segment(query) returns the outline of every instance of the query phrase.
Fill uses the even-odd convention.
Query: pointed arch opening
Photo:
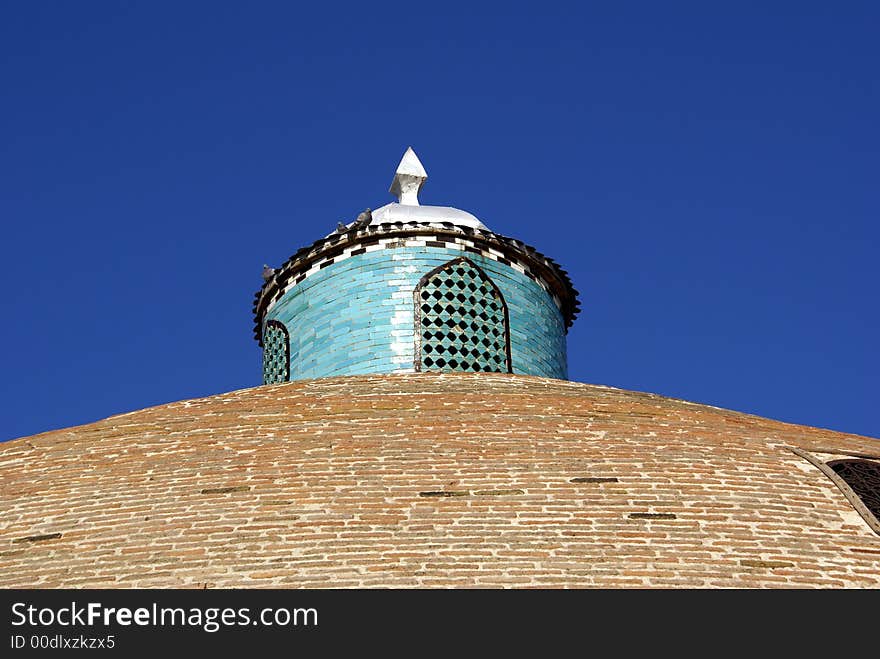
[[[275,320],[269,320],[266,324],[263,337],[263,384],[271,384],[289,381],[290,371],[290,344],[288,331],[284,324]]]
[[[880,462],[866,459],[842,459],[828,462],[827,466],[840,477],[862,504],[873,520],[865,515],[865,511],[857,509],[876,532],[880,534]]]
[[[439,266],[422,277],[414,291],[415,318],[415,371],[512,372],[510,352],[509,319],[508,309],[502,293],[482,269],[465,257],[459,257]]]

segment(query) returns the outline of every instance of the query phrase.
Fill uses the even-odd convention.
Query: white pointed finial
[[[390,188],[390,192],[397,197],[400,204],[419,206],[418,194],[427,177],[427,173],[412,148],[408,147],[400,162]]]

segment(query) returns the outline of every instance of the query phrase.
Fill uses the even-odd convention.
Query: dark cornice
[[[253,306],[255,339],[262,345],[262,317],[269,304],[281,298],[286,287],[316,262],[331,258],[356,245],[366,246],[387,238],[405,238],[422,235],[464,237],[476,243],[491,247],[505,256],[527,264],[532,273],[546,283],[560,301],[566,328],[570,327],[580,311],[578,292],[573,286],[567,272],[553,260],[521,241],[488,231],[447,223],[424,224],[415,222],[407,223],[397,222],[370,226],[363,229],[332,234],[298,250],[283,264],[255,295]]]

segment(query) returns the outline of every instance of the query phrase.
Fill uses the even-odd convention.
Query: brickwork
[[[146,409],[84,426],[24,438],[0,445],[0,587],[529,587],[880,587],[880,539],[826,474],[792,449],[822,458],[878,455],[878,440],[788,424],[652,395],[557,380],[512,375],[455,373],[386,375],[302,380]]]
[[[422,242],[394,248],[379,246],[321,268],[286,291],[281,299],[269,308],[266,319],[280,321],[288,328],[290,339],[290,380],[327,376],[414,371],[416,338],[413,293],[420,279],[431,270],[465,254],[492,279],[505,299],[509,313],[511,364],[514,373],[560,378],[567,377],[565,321],[551,294],[532,279],[508,264],[477,254],[465,252],[462,246],[431,247]]]

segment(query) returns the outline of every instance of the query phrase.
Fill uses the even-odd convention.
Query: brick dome
[[[877,440],[789,424],[654,395],[565,381],[507,374],[424,373],[327,378],[260,387],[133,412],[86,425],[0,444],[4,523],[0,535],[0,584],[4,587],[415,587],[461,586],[880,587],[880,538],[825,464],[841,459],[878,460]]]

